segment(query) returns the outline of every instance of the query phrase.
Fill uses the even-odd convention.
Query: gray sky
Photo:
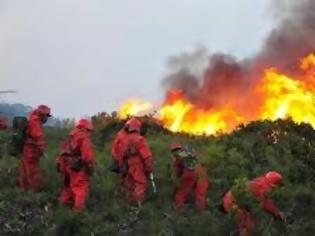
[[[165,65],[169,56],[192,50],[201,44],[209,48],[210,52],[221,51],[240,57],[251,55],[258,49],[271,28],[269,9],[271,0],[73,0],[0,0],[0,90],[9,89],[17,89],[19,94],[6,96],[8,102],[19,102],[34,106],[40,103],[49,104],[53,109],[54,115],[61,117],[91,114],[101,111],[111,111],[127,98],[136,97],[157,101],[162,98],[164,93],[160,84],[166,69]]]

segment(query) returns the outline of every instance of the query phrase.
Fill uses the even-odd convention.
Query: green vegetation
[[[245,127],[240,127],[231,134],[217,137],[192,137],[185,135],[174,135],[153,124],[147,123],[147,137],[154,154],[156,166],[155,172],[158,189],[158,196],[142,205],[140,214],[120,200],[115,194],[117,190],[115,175],[108,171],[111,141],[115,133],[121,126],[121,122],[115,121],[97,129],[94,136],[97,158],[97,170],[91,181],[91,195],[88,201],[86,213],[76,214],[69,209],[59,206],[57,199],[61,184],[60,179],[54,165],[55,158],[58,154],[58,147],[67,135],[68,130],[52,128],[47,128],[46,135],[48,146],[47,156],[41,160],[45,178],[45,190],[41,193],[33,193],[21,194],[16,187],[18,159],[2,154],[0,162],[0,235],[162,235],[229,235],[237,230],[231,215],[227,215],[220,212],[218,207],[224,193],[233,187],[238,194],[237,198],[245,204],[254,204],[254,212],[260,223],[259,229],[260,235],[315,235],[315,132],[311,126],[305,124],[297,125],[290,120],[284,121],[280,120],[275,122],[264,121],[251,123]],[[203,163],[206,167],[210,177],[211,185],[207,200],[209,205],[208,210],[201,215],[196,214],[193,209],[188,207],[186,213],[178,217],[173,210],[172,203],[175,183],[170,166],[170,154],[168,148],[170,143],[175,140],[193,145],[203,157]],[[285,177],[286,185],[271,193],[277,204],[287,217],[285,223],[275,221],[253,203],[248,203],[248,197],[242,189],[243,183],[271,169],[281,171]],[[5,153],[5,132],[0,130],[1,152]]]

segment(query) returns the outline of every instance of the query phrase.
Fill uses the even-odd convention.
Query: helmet
[[[51,117],[51,110],[48,106],[44,105],[40,105],[36,108],[35,112],[39,115],[44,115],[50,117]]]
[[[138,119],[134,118],[131,119],[126,122],[126,126],[128,127],[128,131],[131,132],[136,132],[140,133],[142,124],[141,123]]]
[[[77,128],[81,128],[86,129],[91,131],[92,129],[93,131],[93,125],[89,120],[85,119],[81,119],[77,122],[76,126]]]
[[[265,176],[265,177],[272,186],[275,186],[281,184],[283,178],[281,174],[275,171],[272,171],[268,172]]]
[[[170,149],[171,151],[175,151],[183,148],[182,144],[178,142],[175,142],[170,145]]]

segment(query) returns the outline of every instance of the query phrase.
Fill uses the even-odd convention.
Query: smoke
[[[190,98],[195,97],[201,85],[200,84],[203,75],[203,71],[207,68],[209,52],[206,47],[200,46],[191,54],[187,53],[183,53],[178,56],[174,56],[169,58],[168,63],[168,75],[163,81],[163,86],[172,89],[177,89],[185,91]]]
[[[315,51],[315,0],[277,0],[272,7],[272,13],[275,20],[275,26],[272,30],[258,53],[250,58],[243,60],[239,60],[230,55],[219,53],[210,54],[204,47],[200,47],[194,52],[190,54],[184,53],[176,57],[170,57],[168,64],[168,73],[163,82],[163,86],[168,91],[176,89],[182,90],[190,101],[198,107],[208,109],[212,107],[232,106],[242,113],[250,113],[250,107],[258,104],[258,97],[254,102],[251,96],[252,91],[250,88],[255,85],[264,69],[271,67],[275,67],[284,72],[291,74],[297,73],[297,67],[300,59],[310,53]]]
[[[278,1],[274,13],[275,17],[279,18],[278,26],[272,30],[263,47],[257,57],[253,59],[257,65],[268,66],[276,66],[282,70],[295,73],[296,69],[297,61],[308,54],[315,51],[315,0],[301,0],[297,1],[289,0],[284,0],[282,1]]]

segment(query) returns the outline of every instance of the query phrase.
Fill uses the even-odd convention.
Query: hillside
[[[223,214],[219,211],[218,206],[222,196],[235,182],[240,183],[271,169],[280,170],[285,176],[285,186],[272,193],[280,209],[284,211],[287,217],[286,223],[276,222],[258,208],[255,213],[260,221],[259,235],[314,235],[315,228],[315,132],[310,125],[303,124],[297,125],[290,120],[273,122],[265,121],[254,122],[244,127],[240,127],[231,134],[217,137],[190,137],[186,135],[174,135],[157,126],[147,125],[147,137],[154,154],[156,166],[155,174],[158,187],[158,196],[144,203],[139,214],[133,208],[125,204],[115,196],[115,175],[108,171],[110,143],[116,130],[120,127],[121,123],[110,123],[105,128],[96,130],[94,137],[97,153],[97,170],[91,184],[91,193],[86,212],[78,215],[73,213],[69,209],[59,206],[57,200],[60,184],[60,179],[54,167],[54,160],[58,152],[58,147],[67,134],[66,129],[46,128],[46,137],[48,144],[47,157],[43,159],[42,164],[45,176],[45,190],[41,193],[34,193],[21,194],[16,187],[18,160],[8,156],[2,155],[0,162],[0,226],[0,235],[231,235],[236,229],[231,216]],[[193,210],[188,209],[184,215],[179,216],[175,214],[172,208],[172,199],[176,182],[172,177],[170,166],[171,161],[168,149],[169,144],[174,140],[195,146],[203,157],[203,163],[206,167],[212,184],[207,199],[209,207],[207,211],[201,215],[196,214]],[[6,133],[2,132],[0,138],[4,141]]]
[[[32,107],[24,105],[25,104],[16,104],[0,103],[0,114],[1,114],[10,119],[12,119],[16,116],[27,116],[27,115],[32,109]]]

